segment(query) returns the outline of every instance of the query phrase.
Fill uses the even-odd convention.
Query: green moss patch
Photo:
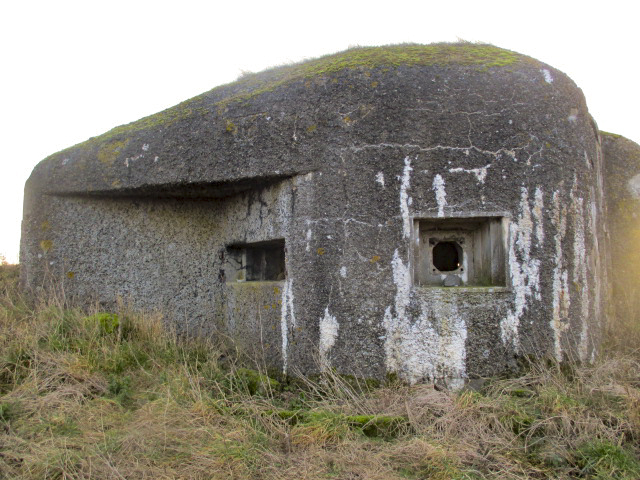
[[[635,454],[607,440],[593,440],[580,446],[575,453],[576,459],[576,463],[579,468],[579,473],[581,477],[600,479],[621,479],[630,480],[640,478],[640,461],[636,458]]]
[[[315,77],[328,76],[347,69],[357,69],[394,68],[404,66],[429,66],[433,65],[448,66],[456,65],[463,66],[475,66],[482,70],[497,67],[504,67],[529,58],[508,50],[485,44],[457,43],[439,43],[428,45],[396,45],[380,47],[360,47],[296,64],[271,69],[261,73],[245,76],[235,83],[241,90],[218,103],[225,104],[234,101],[244,100],[273,90],[278,87],[296,81],[307,80]]]
[[[101,145],[98,151],[97,156],[98,160],[102,163],[107,166],[112,166],[115,161],[120,153],[124,150],[129,142],[129,139],[125,139],[127,140],[116,141],[105,143]]]
[[[610,137],[615,139],[622,138],[622,135],[617,134],[609,132],[604,131],[600,131],[600,133],[603,137],[604,136]]]
[[[106,144],[112,139],[125,137],[133,133],[161,126],[167,126],[182,120],[211,113],[210,108],[203,106],[203,99],[215,93],[220,93],[224,96],[215,104],[220,111],[233,102],[243,102],[290,83],[334,74],[349,69],[361,69],[370,70],[378,68],[389,71],[400,66],[429,66],[433,65],[448,66],[469,66],[484,70],[509,66],[522,61],[533,62],[531,58],[487,44],[457,43],[439,43],[428,45],[395,45],[380,47],[360,47],[291,65],[275,67],[260,73],[245,75],[232,84],[217,87],[210,91],[183,102],[175,106],[126,125],[119,126],[102,135],[70,148],[100,146],[99,159],[105,163],[113,163],[113,154],[127,145]],[[235,128],[226,123],[225,132],[235,133]],[[224,90],[229,92],[225,97]]]
[[[276,411],[276,416],[292,425],[302,425],[331,424],[349,428],[360,433],[369,438],[378,438],[389,439],[398,437],[401,433],[408,433],[411,429],[408,421],[405,417],[384,415],[346,415],[334,413],[326,411],[286,410]]]

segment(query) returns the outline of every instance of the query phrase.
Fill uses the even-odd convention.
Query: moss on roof
[[[380,47],[359,47],[290,65],[275,67],[260,73],[246,76],[235,82],[239,86],[249,89],[249,91],[239,92],[223,100],[222,103],[249,98],[274,89],[290,82],[334,74],[346,69],[371,69],[381,67],[418,66],[439,65],[443,66],[454,65],[477,66],[485,69],[510,65],[525,57],[517,53],[486,44],[458,43],[439,43],[428,45],[396,45]]]
[[[180,120],[209,113],[211,108],[203,105],[204,98],[218,93],[223,96],[214,104],[220,109],[233,102],[244,101],[296,81],[334,74],[347,69],[371,69],[383,67],[451,65],[475,66],[482,70],[508,66],[520,61],[535,61],[529,57],[487,44],[464,43],[441,43],[426,45],[407,44],[378,47],[359,47],[290,65],[274,67],[259,73],[246,75],[230,84],[220,86],[170,108],[126,125],[119,126],[99,136],[90,139],[65,151],[78,147],[92,147],[103,144],[116,137],[122,138],[139,131],[154,127],[172,124]]]
[[[334,73],[349,68],[373,68],[383,66],[390,67],[420,65],[478,65],[484,67],[497,67],[509,65],[523,57],[522,55],[487,44],[457,43],[439,43],[428,45],[395,45],[379,47],[356,47],[348,50],[295,64],[269,69],[262,73],[277,73],[275,81],[279,83]]]
[[[623,138],[622,135],[600,130],[600,134],[603,136],[607,136],[615,139],[622,138]]]

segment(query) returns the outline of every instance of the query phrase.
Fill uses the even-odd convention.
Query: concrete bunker
[[[62,284],[68,297],[79,304],[98,301],[107,309],[122,297],[136,308],[158,310],[181,332],[230,336],[281,372],[313,373],[329,367],[350,375],[381,378],[394,373],[410,382],[437,381],[453,386],[513,369],[521,357],[531,355],[589,360],[595,357],[607,298],[609,242],[605,227],[607,204],[603,163],[620,161],[615,155],[602,157],[601,138],[580,91],[564,73],[529,57],[488,45],[441,44],[359,48],[245,77],[145,119],[115,129],[41,161],[26,184],[21,253],[22,281],[26,288],[39,289],[46,278]]]

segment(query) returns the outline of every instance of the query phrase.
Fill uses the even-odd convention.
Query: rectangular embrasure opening
[[[226,278],[231,281],[241,282],[264,281],[277,281],[284,280],[286,276],[285,261],[285,244],[284,239],[277,239],[269,241],[228,246]]]
[[[427,286],[458,287],[506,287],[506,267],[505,228],[506,217],[491,217],[485,217],[416,219],[413,224],[416,242],[414,272],[414,280],[418,285]]]

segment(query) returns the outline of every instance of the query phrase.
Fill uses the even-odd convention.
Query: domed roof
[[[467,66],[482,72],[494,68],[515,67],[519,64],[543,65],[536,60],[512,51],[485,44],[461,43],[438,43],[427,45],[395,45],[379,47],[359,47],[294,64],[275,67],[258,73],[247,73],[234,82],[216,87],[209,91],[185,101],[173,107],[125,125],[119,126],[97,137],[92,138],[84,143],[100,143],[116,137],[147,129],[171,124],[192,116],[202,115],[205,101],[218,108],[224,108],[233,103],[245,103],[261,95],[300,81],[307,82],[317,78],[329,77],[346,70],[365,72],[375,69],[392,69],[400,67],[430,66],[442,68],[456,66]]]
[[[465,43],[427,45],[400,45],[381,47],[360,47],[296,64],[277,67],[255,74],[245,75],[233,83],[221,86],[163,111],[119,127],[49,157],[36,168],[31,180],[50,193],[112,192],[125,194],[135,189],[154,188],[160,185],[213,184],[271,175],[289,176],[311,170],[331,146],[385,141],[397,144],[438,144],[451,135],[453,122],[460,122],[459,118],[440,118],[442,112],[472,112],[483,108],[492,116],[518,102],[526,111],[524,126],[542,125],[549,110],[565,109],[569,103],[576,111],[587,111],[581,93],[565,75],[529,57],[490,45]],[[478,148],[485,149],[498,142],[494,128],[489,128],[488,133],[478,140]],[[523,95],[538,98],[528,107],[523,107]],[[525,134],[516,131],[507,133],[509,140]],[[424,112],[430,111],[431,124],[425,124]]]

